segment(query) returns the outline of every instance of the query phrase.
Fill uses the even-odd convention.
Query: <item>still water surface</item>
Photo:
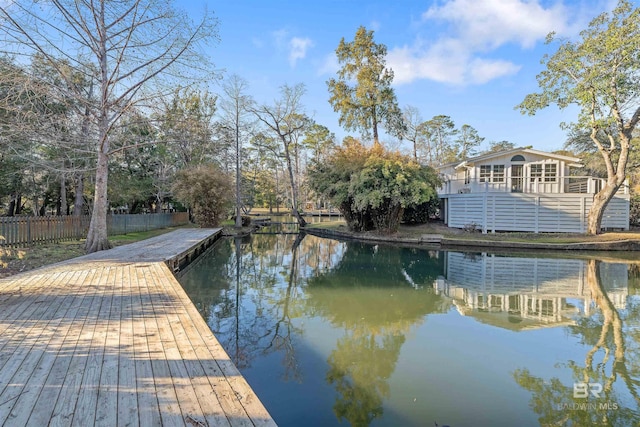
[[[630,426],[640,425],[640,262],[636,254],[626,254],[626,261],[612,258],[566,257],[435,251],[323,239],[308,235],[301,239],[294,235],[261,235],[248,238],[221,240],[182,275],[181,283],[230,356],[280,426],[444,426]]]

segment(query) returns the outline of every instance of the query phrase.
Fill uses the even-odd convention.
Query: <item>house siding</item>
[[[586,232],[588,213],[593,200],[593,194],[568,194],[556,195],[513,193],[473,193],[471,194],[452,194],[448,196],[447,213],[448,226],[456,228],[465,228],[473,225],[484,232],[507,231],[546,232]],[[605,211],[602,222],[602,229],[629,229],[629,200],[624,197],[613,197]]]

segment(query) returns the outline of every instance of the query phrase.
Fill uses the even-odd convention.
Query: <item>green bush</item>
[[[385,151],[380,145],[369,149],[357,141],[351,140],[343,146],[337,149],[321,164],[312,165],[309,172],[310,184],[313,190],[331,200],[332,204],[338,206],[350,230],[357,231],[377,230],[388,233],[396,231],[406,208],[416,209],[420,206],[437,200],[436,188],[439,184],[437,173],[431,168],[417,164],[413,159],[396,152]]]
[[[233,178],[214,165],[201,165],[183,170],[177,173],[172,189],[174,197],[190,207],[196,223],[203,227],[217,227],[226,216],[232,204],[233,196]]]
[[[629,216],[630,225],[640,226],[640,196],[632,196],[630,202],[630,218]]]
[[[402,223],[409,224],[426,224],[431,218],[435,217],[439,208],[440,204],[438,199],[433,199],[419,205],[409,206],[403,211]]]

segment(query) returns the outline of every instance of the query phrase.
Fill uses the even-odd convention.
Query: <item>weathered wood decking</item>
[[[174,277],[168,266],[198,250],[201,242],[209,243],[220,230],[182,229],[141,242],[77,258],[42,269],[0,280],[0,426],[85,426],[90,425],[129,426],[275,425],[269,414],[234,365]]]

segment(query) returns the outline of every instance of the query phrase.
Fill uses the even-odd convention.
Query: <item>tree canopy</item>
[[[547,67],[537,77],[541,91],[528,95],[518,107],[523,113],[534,114],[539,110],[554,104],[562,109],[572,105],[578,106],[579,112],[575,123],[561,125],[576,132],[586,131],[592,143],[600,153],[607,172],[606,184],[596,196],[589,212],[587,233],[594,234],[600,233],[602,216],[608,203],[624,182],[633,132],[640,119],[640,24],[640,9],[636,8],[628,0],[620,0],[615,9],[610,13],[603,13],[592,20],[587,29],[581,31],[579,41],[559,40],[552,32],[547,39],[548,43],[561,42],[556,53],[544,57],[542,62]]]
[[[336,51],[337,58],[342,67],[338,72],[337,78],[330,79],[327,83],[331,96],[329,101],[335,111],[340,114],[339,123],[348,130],[360,130],[365,137],[373,136],[374,145],[379,144],[378,126],[384,127],[388,134],[398,137],[402,135],[404,127],[402,117],[402,113],[398,105],[395,93],[391,85],[394,75],[392,70],[387,68],[385,58],[387,51],[386,45],[374,43],[373,32],[361,26],[357,31],[353,42],[347,42],[342,38]]]
[[[396,231],[405,208],[419,205],[437,199],[436,189],[439,185],[437,174],[431,167],[418,165],[411,157],[388,151],[378,145],[371,148],[364,147],[359,141],[351,139],[344,145],[338,148],[324,162],[315,164],[309,171],[311,187],[315,191],[329,198],[339,208],[351,230],[358,231],[377,230],[388,233]]]

